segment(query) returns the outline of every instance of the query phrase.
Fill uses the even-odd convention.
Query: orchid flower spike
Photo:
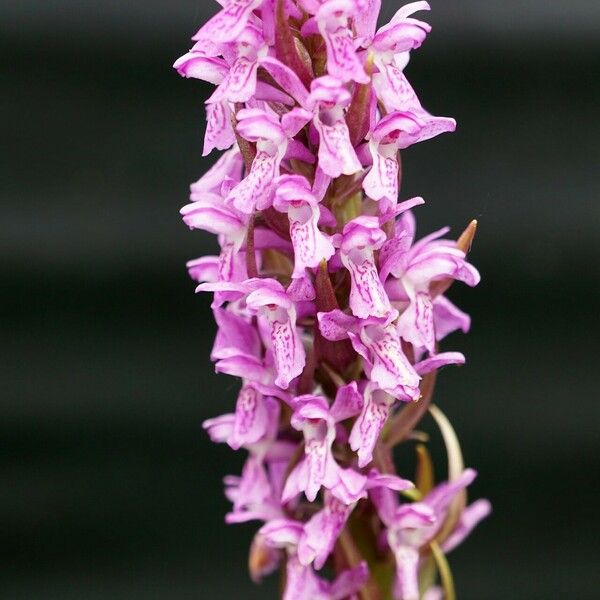
[[[192,47],[173,63],[178,74],[216,86],[205,102],[206,124],[202,154],[224,151],[207,173],[191,184],[189,200],[180,211],[183,222],[198,235],[215,234],[219,249],[212,255],[191,259],[186,266],[198,292],[213,292],[212,312],[217,329],[210,357],[217,373],[237,378],[239,387],[222,414],[202,423],[210,439],[245,454],[241,474],[224,477],[225,496],[232,505],[224,519],[230,524],[258,521],[248,558],[249,577],[256,582],[280,569],[282,600],[371,600],[392,595],[397,600],[437,600],[454,596],[443,555],[458,546],[492,510],[485,498],[466,504],[466,489],[476,475],[464,466],[457,438],[431,401],[436,373],[445,366],[465,364],[464,354],[444,347],[450,333],[470,330],[470,317],[446,297],[454,280],[475,287],[481,276],[467,258],[475,231],[475,221],[457,241],[446,238],[447,228],[417,239],[413,209],[425,203],[421,197],[401,198],[401,152],[456,128],[455,119],[428,114],[404,73],[411,53],[424,43],[432,27],[413,15],[431,9],[425,0],[400,7],[389,22],[377,27],[382,0],[219,0],[214,15],[194,34]],[[392,447],[409,438],[425,439],[424,432],[414,430],[429,409],[442,432],[448,453],[449,481],[435,485],[428,452],[420,448],[416,473],[398,474]],[[434,579],[427,554],[443,561],[443,577]],[[410,452],[409,444],[395,451]]]

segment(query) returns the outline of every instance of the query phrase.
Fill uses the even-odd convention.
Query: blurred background
[[[18,0],[0,5],[2,156],[0,167],[0,262],[2,266],[0,452],[0,597],[14,599],[275,598],[273,579],[255,588],[245,571],[248,544],[257,525],[225,526],[221,476],[240,471],[242,456],[210,443],[200,426],[204,419],[231,410],[238,386],[231,378],[214,376],[208,357],[214,334],[208,296],[195,296],[183,266],[186,260],[215,250],[210,235],[186,230],[177,211],[187,201],[188,187],[217,157],[202,158],[203,104],[210,90],[199,81],[179,79],[170,64],[191,45],[189,38],[219,5],[203,0]],[[436,398],[459,431],[467,463],[481,472],[472,493],[492,499],[495,514],[450,558],[461,599],[598,598],[598,465],[599,461],[598,340],[600,76],[600,3],[583,0],[432,0],[432,33],[406,70],[424,105],[432,112],[457,118],[458,131],[405,151],[403,196],[423,195],[428,203],[417,211],[421,235],[448,223],[457,235],[473,216],[481,222],[471,258],[484,274],[481,286],[473,291],[454,286],[450,296],[474,317],[470,336],[453,335],[445,347],[466,352],[467,367],[442,372]],[[387,17],[400,5],[384,0]],[[437,449],[436,428],[425,422]]]

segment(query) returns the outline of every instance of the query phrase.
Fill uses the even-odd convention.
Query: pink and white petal
[[[296,546],[303,531],[303,526],[301,522],[283,518],[278,519],[274,519],[264,525],[258,532],[264,539],[267,544],[273,547],[282,548],[288,546]]]
[[[260,64],[273,78],[280,86],[284,90],[292,96],[298,103],[302,107],[306,107],[308,103],[308,92],[306,88],[294,71],[277,59],[271,56],[267,56],[260,59]]]
[[[354,22],[357,34],[360,37],[371,38],[375,33],[378,19],[381,7],[381,0],[366,0],[362,3],[360,11],[354,16]]]
[[[355,416],[359,414],[363,407],[363,396],[358,391],[356,380],[338,388],[334,402],[330,409],[331,417],[336,421],[342,421]]]
[[[221,359],[215,364],[215,372],[243,378],[251,382],[257,382],[265,384],[270,384],[273,380],[272,374],[264,365],[261,360],[253,356],[240,355]]]
[[[298,496],[305,489],[308,476],[308,470],[306,462],[306,459],[302,459],[300,463],[296,465],[286,479],[281,498],[282,503],[286,504],[287,503]]]
[[[241,179],[243,164],[243,159],[237,147],[229,150],[222,155],[210,169],[195,182],[190,185],[190,200],[195,201],[202,200],[206,192],[213,193],[220,195],[222,192],[222,187],[224,180],[233,180],[237,182]]]
[[[386,527],[390,527],[393,523],[394,516],[398,507],[398,495],[388,487],[385,486],[381,487],[377,486],[369,490],[369,498],[375,507],[379,517]]]
[[[492,509],[491,503],[485,499],[480,499],[467,506],[462,512],[459,521],[451,534],[446,539],[442,545],[442,550],[446,553],[451,551],[463,542],[478,524],[491,513]]]
[[[218,273],[220,281],[244,281],[247,277],[247,273],[245,259],[242,254],[238,249],[239,243],[229,242],[222,244],[221,253],[219,257],[219,262]]]
[[[283,389],[288,389],[290,382],[301,374],[306,362],[306,357],[304,347],[295,326],[295,320],[288,319],[284,321],[273,321],[271,324],[271,339],[277,374],[275,381],[276,384]]]
[[[331,425],[333,422],[330,416],[329,408],[327,399],[323,395],[309,394],[300,395],[293,399],[294,413],[291,418],[291,425],[299,431],[303,431],[308,427],[307,431],[310,435],[311,439],[317,435],[325,439],[326,435],[315,423],[315,420],[320,420]]]
[[[349,332],[357,332],[359,328],[360,320],[354,316],[345,313],[338,309],[328,312],[321,312],[317,313],[320,332],[328,341],[339,341],[347,338]]]
[[[409,277],[418,286],[428,285],[431,281],[450,278],[463,282],[472,287],[478,284],[480,280],[480,276],[477,270],[464,259],[464,254],[459,249],[446,244],[444,240],[440,240],[433,244],[429,244],[429,247],[423,245],[417,253],[414,245],[411,251],[413,257],[408,272]]]
[[[435,328],[436,338],[439,341],[451,333],[457,330],[461,330],[465,333],[469,332],[471,321],[470,316],[462,311],[444,296],[437,296],[433,303],[433,315]]]
[[[204,141],[203,156],[208,155],[213,149],[224,150],[228,149],[234,144],[236,140],[231,121],[231,111],[226,103],[222,103],[206,104],[206,115],[207,121]]]
[[[298,556],[301,564],[308,565],[314,562],[314,567],[318,570],[322,568],[332,551],[337,539],[354,507],[342,503],[330,494],[326,494],[324,508],[316,514],[305,524],[303,533],[298,543]]]
[[[191,51],[177,59],[173,65],[180,75],[189,78],[196,78],[217,85],[221,84],[227,75],[229,70],[226,62],[222,59],[214,57],[208,57],[197,52]]]
[[[337,178],[342,174],[351,175],[361,170],[362,166],[358,158],[350,140],[348,128],[343,116],[336,120],[332,120],[331,124],[325,124],[318,115],[314,121],[315,125],[320,137],[320,142],[318,155],[320,168],[328,175],[333,178]]]
[[[391,305],[376,268],[372,249],[361,250],[357,249],[348,254],[342,250],[341,257],[343,263],[349,271],[351,278],[351,288],[349,300],[352,312],[356,317],[364,319],[370,317],[395,319],[398,313]]]
[[[418,132],[402,131],[397,138],[397,144],[400,149],[406,148],[413,144],[433,138],[443,133],[456,131],[456,120],[446,117],[436,117],[423,112],[416,115],[424,123]]]
[[[327,587],[325,582],[316,576],[312,567],[302,565],[296,555],[289,555],[286,567],[286,578],[285,589],[283,593],[282,600],[328,600],[328,597],[323,589]]]
[[[257,61],[244,56],[240,56],[231,67],[227,75],[223,81],[207,101],[209,103],[228,101],[234,103],[242,103],[247,101],[255,94],[256,90],[258,64]]]
[[[424,0],[419,0],[407,4],[403,6],[395,13],[390,22],[390,23],[394,24],[404,20],[416,12],[424,10],[428,11],[432,9],[431,8],[428,2]]]
[[[394,402],[394,398],[382,390],[371,390],[368,388],[365,392],[365,398],[362,410],[354,424],[349,439],[350,447],[357,452],[358,458],[358,466],[362,468],[369,464],[373,458],[372,454],[379,437],[379,435],[389,415],[391,407]]]
[[[384,105],[389,114],[395,111],[421,111],[422,107],[414,90],[398,66],[394,63],[375,61],[378,67],[380,72],[373,76],[373,84],[378,97]]]
[[[432,354],[435,350],[435,335],[433,315],[433,304],[428,291],[419,291],[413,293],[414,297],[412,298],[408,307],[400,316],[397,323],[398,331],[402,338],[408,342],[412,343],[416,348],[425,348]],[[408,290],[410,295],[411,290]]]
[[[219,257],[213,256],[202,256],[202,257],[188,261],[186,265],[190,278],[198,283],[208,281],[214,282],[218,280],[218,269]]]
[[[374,37],[372,46],[375,50],[384,53],[390,50],[395,54],[407,53],[412,50],[420,47],[427,35],[431,31],[431,27],[425,22],[414,19],[407,19],[399,22],[391,22],[380,29]]]
[[[256,101],[271,102],[283,104],[289,106],[293,106],[295,102],[293,98],[278,88],[261,80],[256,80],[256,90],[253,97],[247,101],[248,106],[251,102]]]
[[[309,302],[315,299],[316,295],[315,289],[309,277],[305,275],[299,277],[292,280],[287,290],[287,295],[295,302]]]
[[[394,596],[403,600],[419,600],[420,596],[418,581],[418,574],[419,554],[418,550],[409,546],[399,546],[394,550],[394,554],[396,563],[396,576],[394,586]]]
[[[425,204],[424,198],[417,196],[401,202],[394,208],[393,214],[396,216],[403,215],[408,211],[417,206]],[[404,233],[403,227],[400,227],[399,230]],[[400,221],[398,221],[396,226],[400,225]],[[380,220],[387,217],[381,217]]]
[[[414,367],[417,373],[422,376],[428,373],[448,365],[463,365],[466,360],[463,354],[459,352],[446,352],[444,353],[440,353],[430,357],[414,365]]]
[[[344,22],[346,18],[336,18],[330,14],[330,6],[337,4],[335,1],[324,4],[319,10],[316,17],[320,32],[326,44],[327,56],[327,73],[343,82],[353,81],[364,84],[370,81],[355,50],[351,31]]]
[[[267,140],[278,141],[284,138],[285,136],[280,123],[277,117],[260,109],[248,108],[243,108],[236,113],[237,125],[237,130],[240,135],[249,141],[256,142],[259,140]]]
[[[339,500],[346,505],[353,505],[361,499],[367,497],[367,477],[351,468],[339,469],[338,476],[338,481],[331,489],[331,493]]]
[[[233,41],[240,36],[247,24],[254,10],[260,7],[264,0],[230,0],[222,9],[205,24],[201,28],[192,38],[194,40],[208,39],[216,43],[223,43]]]
[[[276,318],[284,315],[279,315],[279,309],[284,309],[284,313],[292,308],[292,302],[288,297],[285,289],[277,280],[269,278],[263,279],[256,279],[257,285],[253,285],[253,289],[246,299],[246,303],[249,308],[256,311],[264,307],[269,307],[268,317],[270,315]]]
[[[313,113],[302,108],[297,107],[282,116],[281,123],[286,135],[291,138],[297,135],[313,118]]]
[[[332,457],[330,445],[332,440],[316,438],[305,440],[305,460],[307,471],[307,478],[304,491],[307,498],[311,503],[315,500],[321,486],[331,489],[339,480],[339,468]]]
[[[217,443],[226,443],[228,440],[233,430],[233,427],[235,416],[232,412],[231,414],[227,414],[214,418],[206,420],[202,423],[202,427],[206,430],[211,440]]]
[[[217,308],[213,312],[218,328],[217,333],[211,354],[211,360],[217,360],[243,354],[258,357],[260,354],[261,346],[259,338],[255,329],[246,319],[230,310]]]
[[[305,204],[297,208],[292,206],[288,211],[288,216],[290,220],[290,235],[294,249],[295,262],[292,277],[296,278],[304,275],[306,268],[316,268],[322,260],[328,261],[334,254],[335,250],[329,238],[318,229],[319,210],[318,206],[309,205]]]
[[[423,500],[423,502],[432,508],[438,515],[445,511],[456,495],[471,484],[477,476],[477,472],[474,469],[466,468],[457,479],[441,483],[431,490]]]
[[[239,215],[229,207],[222,205],[218,205],[202,201],[197,201],[186,205],[180,210],[183,220],[191,229],[201,229],[217,235],[235,236],[240,234],[245,229],[245,225]]]
[[[269,202],[272,190],[272,182],[279,174],[280,159],[277,154],[271,154],[265,151],[258,151],[252,165],[249,175],[233,188],[228,196],[226,201],[233,204],[236,209],[244,213],[249,214],[253,212],[256,207]]]
[[[397,149],[394,144],[380,145],[372,139],[369,144],[369,148],[373,159],[373,165],[363,182],[363,188],[368,196],[372,199],[378,201],[385,199],[391,206],[395,206],[398,197],[399,175],[399,166],[397,158]]]
[[[420,396],[419,384],[420,378],[402,351],[400,340],[394,327],[390,325],[384,328],[379,326],[366,326],[361,333],[362,343],[369,349],[372,365],[370,378],[381,389],[385,390],[394,397],[402,401],[416,401]]]
[[[332,178],[328,175],[317,165],[312,190],[314,197],[320,202],[324,197],[331,182]],[[332,225],[335,226],[336,222]]]
[[[203,292],[231,292],[237,294],[239,298],[248,293],[248,288],[245,282],[244,283],[220,281],[215,282],[208,282],[202,283],[196,287],[195,291],[196,293]]]
[[[268,412],[265,400],[260,392],[251,385],[245,385],[240,391],[237,398],[234,425],[232,434],[229,440],[230,445],[235,451],[243,446],[257,442],[265,435],[268,427]]]
[[[369,570],[366,562],[364,560],[356,566],[341,573],[334,581],[329,588],[330,600],[341,600],[350,597],[354,594],[358,593],[366,582],[369,576]]]
[[[413,482],[399,477],[398,476],[384,473],[380,473],[375,469],[371,469],[368,476],[367,489],[372,490],[376,488],[384,488],[395,491],[402,491],[415,488]]]

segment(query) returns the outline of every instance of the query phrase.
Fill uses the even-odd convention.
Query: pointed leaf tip
[[[474,218],[467,226],[456,242],[456,247],[466,254],[470,252],[472,244],[476,234],[478,226],[478,221]],[[430,292],[433,298],[434,297],[444,294],[451,286],[453,284],[454,280],[450,278],[434,282],[430,285]]]
[[[478,223],[477,219],[473,219],[468,225],[458,239],[456,244],[459,249],[467,254],[470,250],[477,231]]]
[[[417,444],[416,447],[417,461],[416,478],[416,486],[423,496],[429,493],[433,488],[435,483],[433,462],[427,448],[424,444]]]

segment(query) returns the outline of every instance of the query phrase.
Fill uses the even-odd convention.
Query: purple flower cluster
[[[480,274],[465,258],[476,228],[473,222],[458,241],[443,239],[447,228],[416,241],[413,208],[425,202],[419,197],[399,202],[400,150],[455,128],[455,120],[427,113],[403,73],[411,51],[421,46],[431,27],[411,15],[430,8],[423,0],[401,7],[389,23],[377,29],[381,0],[218,0],[223,7],[194,36],[195,45],[173,65],[181,75],[207,81],[218,86],[206,102],[207,125],[203,151],[226,150],[213,167],[191,186],[190,202],[180,211],[187,226],[217,234],[222,252],[187,263],[198,290],[214,292],[213,312],[219,328],[211,355],[217,372],[242,378],[235,411],[204,423],[212,440],[249,452],[241,476],[225,477],[225,492],[233,507],[226,522],[263,521],[250,550],[250,572],[255,581],[279,567],[285,571],[284,600],[330,600],[348,598],[418,600],[452,595],[446,556],[491,509],[485,499],[466,506],[466,490],[476,473],[464,467],[454,432],[438,408],[430,404],[437,369],[466,361],[460,352],[439,352],[439,342],[454,330],[469,330],[470,318],[443,295],[454,280],[476,286]],[[415,483],[397,475],[392,458],[392,447],[407,440],[424,441],[424,434],[414,429],[428,408],[440,426],[448,448],[449,480],[434,487],[431,461],[424,444],[418,444]],[[333,582],[316,573],[328,563],[336,574]],[[443,589],[435,587],[438,573]]]

